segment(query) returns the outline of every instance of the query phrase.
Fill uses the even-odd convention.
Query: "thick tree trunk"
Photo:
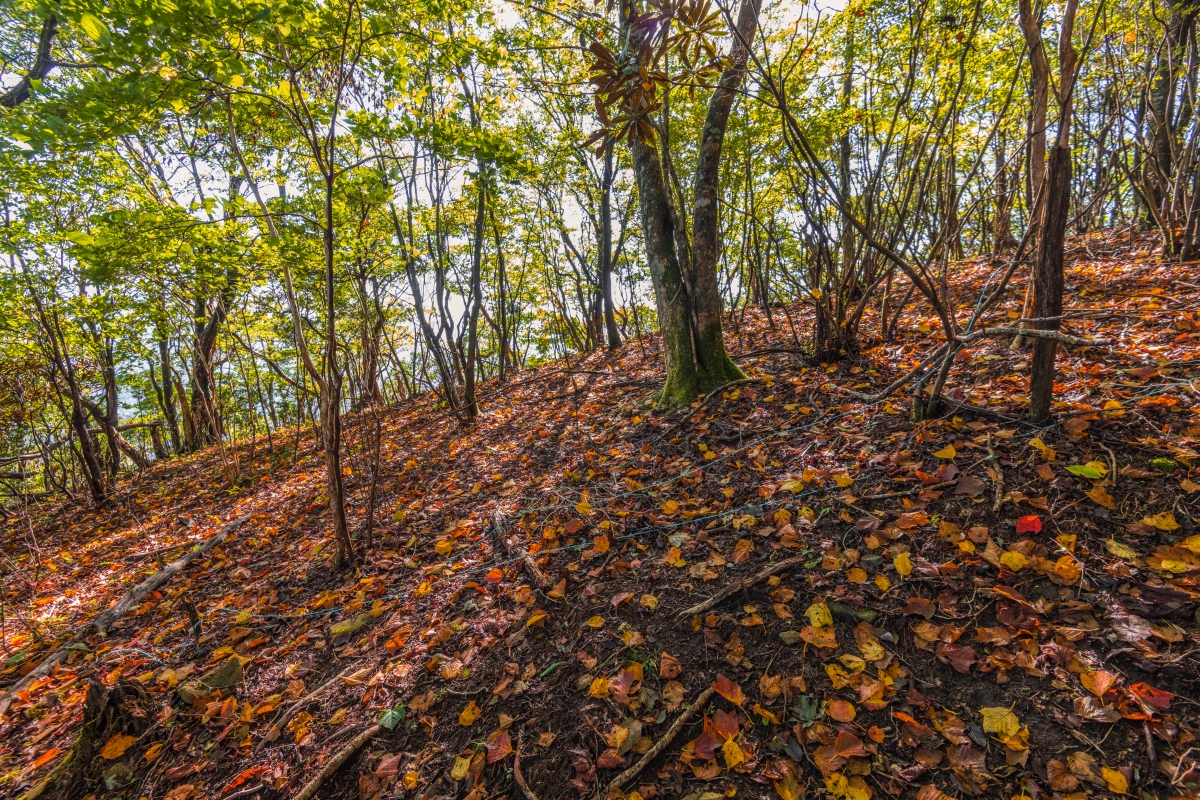
[[[1032,278],[1034,286],[1032,317],[1039,319],[1060,316],[1062,312],[1064,239],[1069,213],[1071,190],[1071,156],[1069,147],[1056,146],[1052,153],[1047,178],[1046,212]],[[1036,423],[1047,420],[1052,399],[1057,341],[1039,337],[1034,339],[1031,370],[1029,418]],[[1060,324],[1058,319],[1034,324],[1035,329],[1057,330]]]
[[[743,78],[749,50],[742,44],[752,42],[757,28],[759,0],[744,0],[737,19],[738,36],[731,49],[731,63],[722,75],[712,95],[700,140],[693,190],[692,238],[690,258],[682,264],[676,246],[678,232],[672,218],[672,205],[657,148],[636,138],[631,148],[639,194],[643,234],[663,339],[666,380],[657,402],[664,408],[694,401],[698,396],[745,376],[726,354],[722,333],[722,303],[715,270],[721,254],[718,228],[719,174],[722,146],[730,111]]]

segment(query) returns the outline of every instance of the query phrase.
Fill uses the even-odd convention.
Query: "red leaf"
[[[1039,517],[1035,515],[1027,515],[1019,518],[1016,523],[1016,531],[1018,534],[1031,533],[1040,533],[1042,530],[1042,523]]]
[[[503,759],[512,753],[511,739],[507,731],[500,731],[491,741],[486,744],[486,748],[487,754],[486,759],[489,764]]]

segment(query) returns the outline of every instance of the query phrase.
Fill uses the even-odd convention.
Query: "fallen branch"
[[[988,456],[987,460],[992,463],[995,475],[994,480],[994,496],[993,511],[999,511],[1003,503],[1004,497],[1004,478],[999,458],[991,446],[987,447]]]
[[[520,767],[520,750],[523,743],[523,734],[519,740],[517,752],[514,753],[513,776],[515,781],[527,800],[539,800],[538,796],[531,790],[526,781]]]
[[[275,740],[266,738],[273,732],[279,735],[295,713],[300,709],[315,699],[342,677],[349,674],[359,664],[355,662],[302,698],[284,707],[278,713],[267,733],[255,746],[254,750],[255,754],[269,741]]]
[[[842,389],[846,394],[868,404],[881,402],[926,369],[946,351],[946,344],[943,343],[911,370],[890,384],[878,393],[869,395],[849,389]]]
[[[715,692],[714,688],[708,687],[696,700],[691,706],[680,714],[661,739],[632,766],[621,773],[611,781],[600,796],[594,800],[606,800],[613,795],[614,790],[619,790],[621,786],[634,778],[655,758],[662,753],[692,716],[698,711],[703,709]]]
[[[493,548],[499,553],[503,553],[509,560],[518,559],[522,562],[523,568],[531,580],[541,589],[545,589],[551,586],[552,582],[537,565],[535,560],[528,552],[509,543],[502,532],[502,518],[499,512],[494,512],[492,519],[492,527],[491,536],[494,541]]]
[[[1092,339],[1065,334],[1059,331],[1049,330],[1028,329],[1010,326],[998,326],[961,334],[956,337],[957,341],[963,343],[980,338],[1014,335],[1055,340],[1066,345],[1077,346],[1102,346],[1111,345],[1112,341],[1108,339]]]
[[[375,724],[365,730],[335,755],[316,777],[303,787],[299,793],[294,796],[291,800],[311,800],[319,790],[324,782],[339,770],[366,742],[383,729],[381,725]]]
[[[872,495],[865,495],[859,498],[862,500],[874,500],[887,499],[915,495],[927,490],[936,490],[954,485],[956,481],[944,481],[932,485],[915,487],[911,489],[884,493]]]
[[[185,569],[193,559],[208,552],[221,543],[235,530],[248,520],[248,516],[232,521],[219,530],[217,534],[195,549],[183,555],[160,570],[129,591],[117,604],[100,615],[81,629],[65,644],[59,647],[38,666],[8,688],[0,702],[0,717],[5,715],[17,693],[36,680],[50,673],[53,668],[67,657],[73,645],[79,644],[94,633],[105,634],[110,626],[133,608],[141,603],[143,599]]]
[[[679,612],[676,616],[677,619],[702,613],[714,607],[727,597],[737,592],[750,587],[767,578],[792,567],[803,564],[808,558],[801,556],[797,556],[767,566],[754,575],[735,582],[719,591],[709,599],[697,605]]]

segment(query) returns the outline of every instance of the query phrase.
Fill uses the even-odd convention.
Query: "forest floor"
[[[0,795],[148,798],[292,798],[364,732],[373,734],[314,796],[557,800],[594,796],[651,751],[655,757],[618,787],[628,798],[862,798],[1190,796],[1200,784],[1200,493],[1196,371],[1200,366],[1200,264],[1161,264],[1149,239],[1108,233],[1069,242],[1069,333],[1112,339],[1114,346],[1060,350],[1054,425],[1036,427],[1022,420],[1028,353],[1010,350],[1008,337],[977,340],[957,361],[948,383],[956,407],[941,418],[913,423],[907,393],[868,407],[844,393],[882,388],[938,345],[937,322],[918,305],[906,310],[898,338],[836,365],[813,365],[792,351],[811,321],[800,308],[773,310],[774,329],[758,311],[726,330],[730,350],[753,378],[681,413],[657,414],[651,400],[662,375],[656,339],[527,371],[486,387],[481,419],[466,427],[422,397],[383,410],[376,541],[361,568],[334,573],[322,458],[310,428],[162,463],[122,483],[109,508],[36,507],[4,536],[3,683],[9,686],[160,566],[242,516],[248,520],[108,630],[76,642],[62,663],[16,693],[0,723]],[[375,419],[367,412],[346,420],[351,526],[360,527],[369,489],[367,454]],[[998,265],[976,259],[953,266],[956,303],[964,320]],[[78,751],[88,687],[109,707],[89,725],[95,742]],[[1021,310],[1018,289],[986,322],[1004,325]],[[692,609],[732,586],[742,587],[702,611]],[[70,787],[55,785],[66,769],[77,769]]]

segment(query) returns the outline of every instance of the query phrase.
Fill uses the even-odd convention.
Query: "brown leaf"
[[[676,678],[682,673],[682,666],[680,661],[666,651],[663,651],[660,656],[660,666],[659,677],[671,680]]]

